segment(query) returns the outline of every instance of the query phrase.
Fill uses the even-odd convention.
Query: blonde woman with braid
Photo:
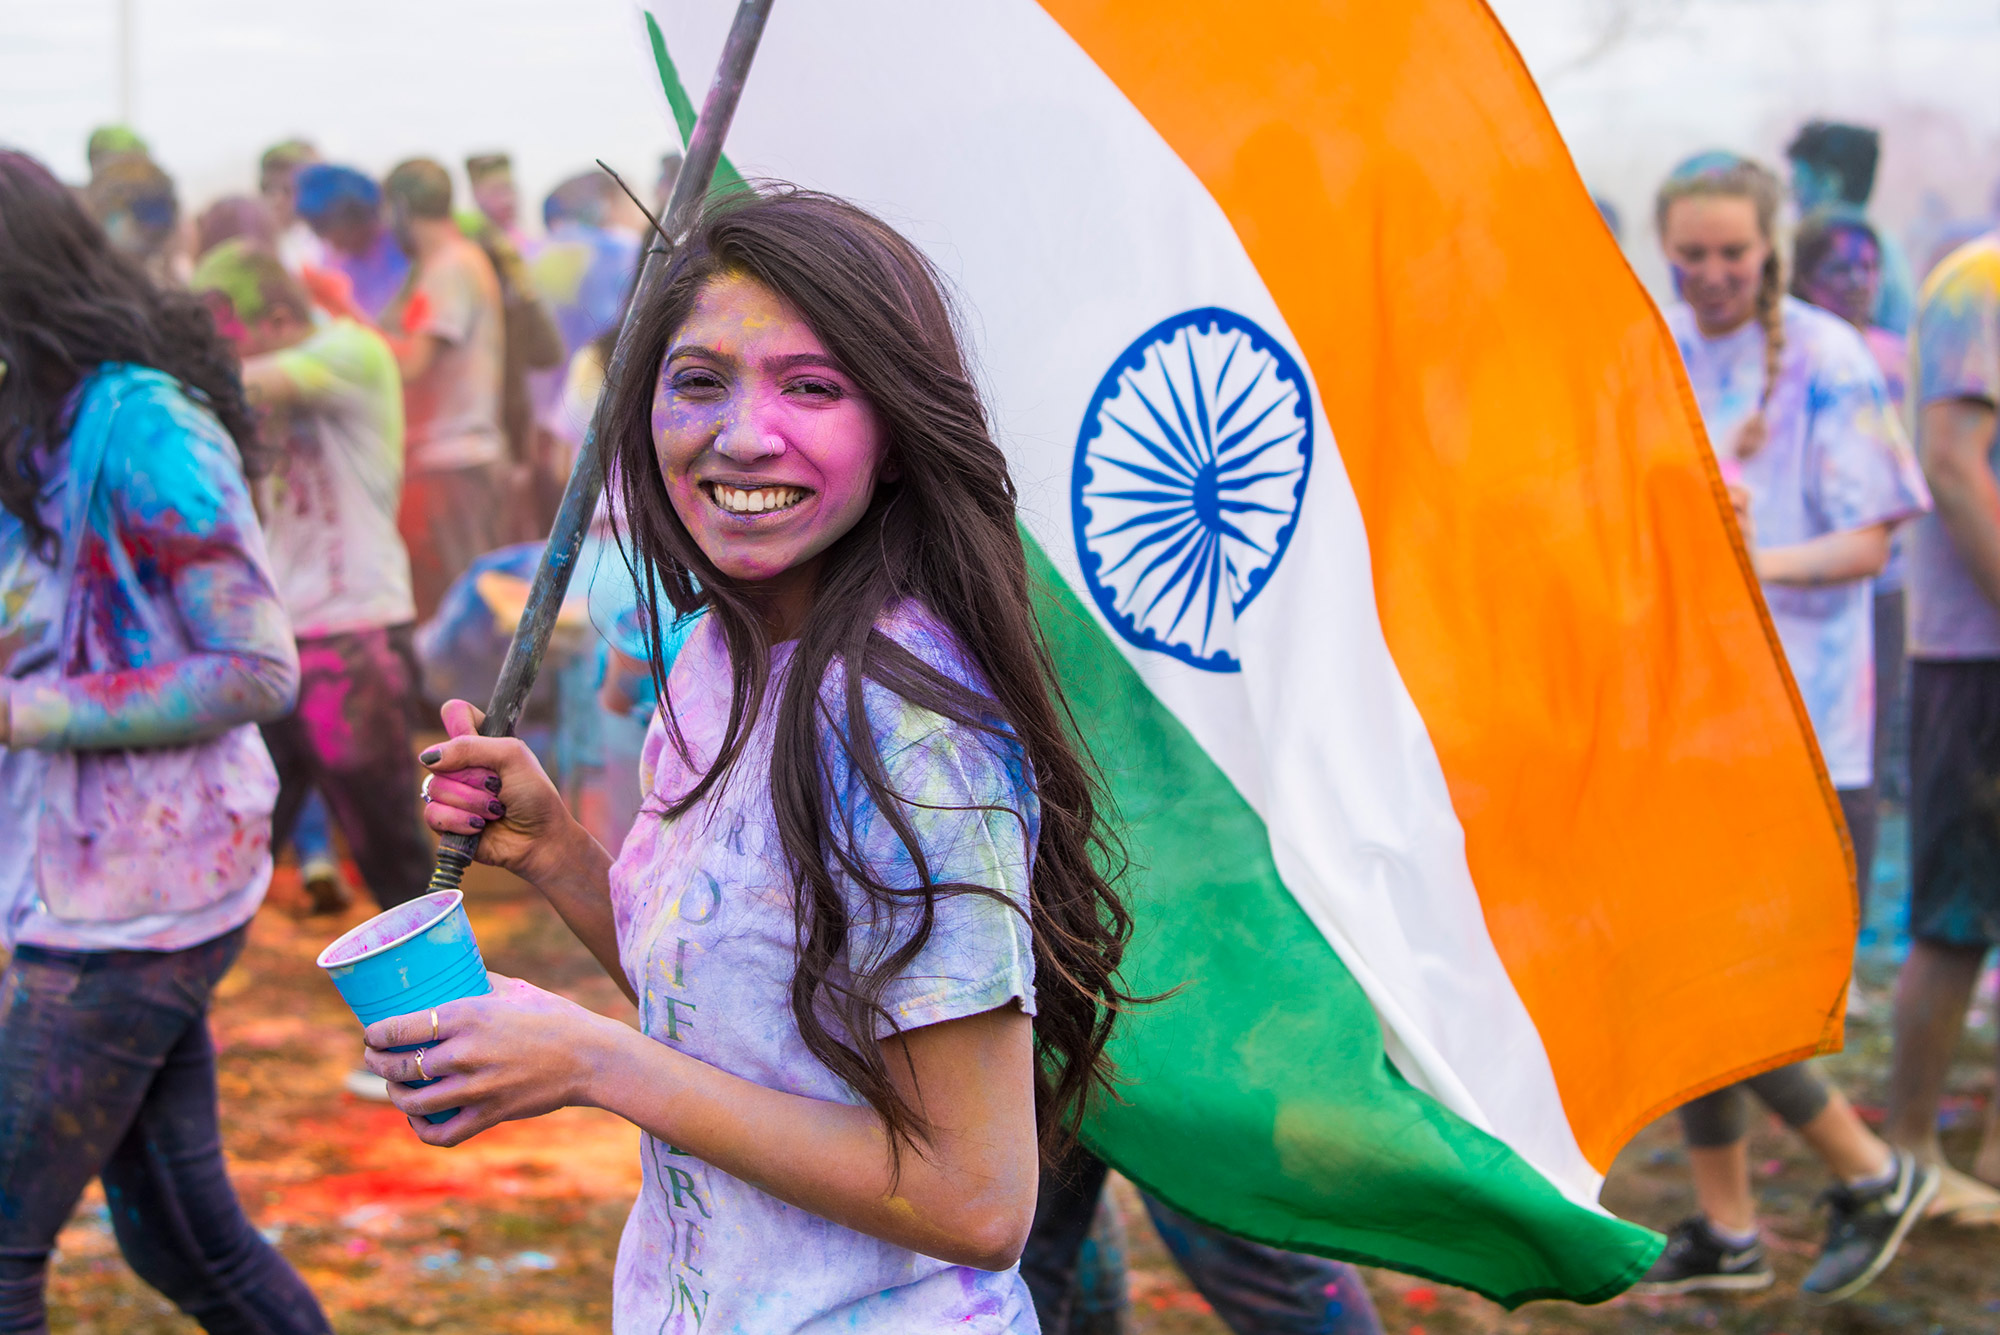
[[[1680,299],[1667,312],[1711,441],[1721,460],[1772,616],[1854,837],[1858,867],[1867,868],[1873,851],[1871,579],[1887,561],[1893,525],[1929,508],[1924,483],[1892,410],[1880,371],[1857,331],[1843,320],[1786,296],[1774,234],[1783,189],[1768,168],[1733,155],[1705,154],[1676,169],[1659,193],[1655,217]],[[1803,1287],[1808,1297],[1831,1303],[1857,1293],[1886,1266],[1937,1188],[1937,1169],[1882,1143],[1809,1065],[1800,1062],[1696,1099],[1680,1110],[1701,1213],[1675,1228],[1666,1251],[1639,1288],[1656,1293],[1763,1289],[1775,1281],[1759,1240],[1746,1146],[1751,1092],[1809,1143],[1834,1174],[1828,1239]]]

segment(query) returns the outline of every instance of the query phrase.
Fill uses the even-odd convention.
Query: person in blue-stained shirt
[[[1780,640],[1852,835],[1858,869],[1870,865],[1874,841],[1872,580],[1888,561],[1895,525],[1929,508],[1929,498],[1875,362],[1859,333],[1845,321],[1786,295],[1774,235],[1783,189],[1770,169],[1732,154],[1710,152],[1681,165],[1659,192],[1655,217],[1680,299],[1666,312]],[[1835,1175],[1827,1240],[1802,1287],[1810,1299],[1833,1302],[1856,1294],[1886,1267],[1937,1189],[1938,1170],[1915,1155],[1886,1147],[1808,1063],[1798,1062],[1704,1095],[1680,1109],[1701,1213],[1674,1228],[1666,1251],[1638,1287],[1655,1294],[1762,1289],[1776,1278],[1763,1255],[1747,1164],[1748,1093],[1754,1093],[1809,1144]]]
[[[258,459],[256,430],[228,349],[197,299],[155,287],[41,164],[0,150],[0,871],[0,940],[13,951],[0,986],[0,1329],[47,1331],[43,1281],[54,1244],[92,1178],[101,1178],[121,1250],[136,1272],[209,1331],[320,1335],[330,1327],[304,1282],[247,1219],[228,1180],[217,1117],[216,1053],[206,1022],[211,995],[241,950],[272,875],[268,833],[278,780],[257,727],[292,708],[299,666],[244,474]]]

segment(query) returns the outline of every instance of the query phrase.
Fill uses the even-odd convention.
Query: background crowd
[[[600,168],[577,172],[547,193],[531,234],[506,153],[475,154],[462,165],[471,198],[455,193],[451,170],[433,159],[408,159],[379,179],[353,166],[323,161],[309,141],[287,140],[261,154],[250,190],[188,208],[137,134],[116,125],[91,134],[82,200],[113,242],[159,282],[200,292],[243,357],[246,383],[280,455],[259,497],[303,665],[298,713],[266,731],[285,784],[274,826],[278,846],[294,840],[316,904],[334,912],[350,898],[327,835],[330,814],[373,897],[386,908],[420,891],[430,859],[412,813],[408,734],[389,702],[423,700],[424,658],[430,658],[434,692],[483,699],[586,426],[649,223],[671,189],[680,156],[665,154],[643,204]],[[587,646],[577,669],[540,695],[530,724],[548,736],[564,775],[599,771],[598,747],[614,745],[621,775],[646,703],[643,660],[605,641]],[[597,726],[587,688],[606,680],[614,717]],[[592,620],[615,629],[625,611],[615,590]],[[617,782],[602,794],[616,815],[637,803]]]

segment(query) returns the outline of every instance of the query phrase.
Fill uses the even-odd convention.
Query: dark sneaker
[[[1663,1296],[1706,1291],[1745,1292],[1766,1289],[1776,1280],[1760,1241],[1738,1248],[1717,1237],[1702,1217],[1697,1216],[1681,1222],[1670,1232],[1665,1250],[1643,1278],[1630,1291],[1635,1294]]]
[[[1823,1194],[1831,1215],[1827,1240],[1817,1263],[1800,1287],[1811,1302],[1832,1303],[1851,1297],[1877,1277],[1893,1258],[1911,1227],[1920,1219],[1939,1186],[1940,1174],[1937,1165],[1921,1162],[1905,1151],[1895,1150],[1895,1174],[1888,1184],[1863,1190],[1837,1185]]]

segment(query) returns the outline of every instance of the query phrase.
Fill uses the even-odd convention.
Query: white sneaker
[[[356,1069],[348,1072],[344,1078],[344,1089],[356,1097],[370,1102],[386,1103],[390,1101],[387,1080],[365,1069]]]
[[[1982,1181],[1945,1164],[1940,1164],[1940,1188],[1930,1202],[1928,1213],[1929,1217],[1968,1227],[1992,1227],[2000,1224],[2000,1191]]]

